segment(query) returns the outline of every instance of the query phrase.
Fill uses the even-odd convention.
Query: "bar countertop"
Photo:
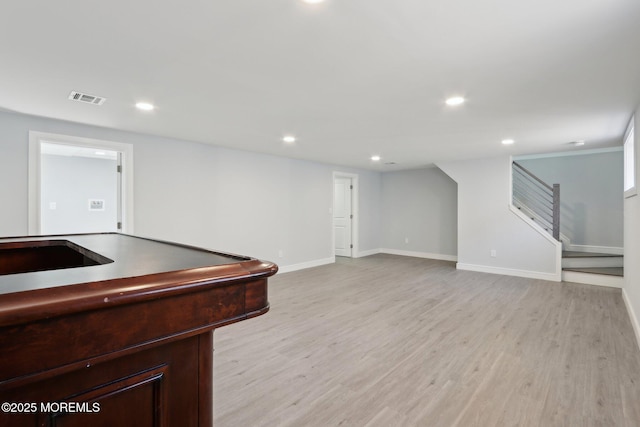
[[[53,241],[64,242],[100,258],[104,263],[93,265],[0,275],[0,326],[9,322],[18,315],[17,311],[30,312],[39,306],[41,311],[64,302],[67,307],[73,299],[77,308],[99,304],[122,302],[179,292],[185,285],[192,286],[211,285],[220,280],[234,277],[239,278],[264,277],[274,274],[277,270],[277,265],[248,257],[216,252],[194,247],[116,233],[86,234],[0,238],[0,248],[15,245],[37,245]],[[30,304],[31,310],[23,310]]]

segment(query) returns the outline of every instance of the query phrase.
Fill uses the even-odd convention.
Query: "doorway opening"
[[[31,131],[29,135],[29,235],[86,233],[99,232],[116,232],[133,233],[133,147],[129,144]]]
[[[358,251],[358,175],[338,172],[333,172],[333,247],[335,256],[350,257],[357,257]]]

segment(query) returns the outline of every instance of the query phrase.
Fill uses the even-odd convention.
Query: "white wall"
[[[410,235],[410,242],[421,242],[411,251],[447,254],[455,254],[455,244],[439,228],[438,215],[445,217],[452,204],[450,198],[453,184],[434,170],[389,174],[383,191],[383,174],[273,156],[245,152],[167,138],[163,138],[11,113],[0,112],[0,179],[9,185],[0,186],[0,236],[25,235],[28,230],[28,132],[32,130],[133,144],[135,163],[135,234],[170,240],[272,260],[282,266],[306,266],[318,261],[328,261],[333,257],[331,215],[333,171],[356,173],[359,177],[359,252],[373,253],[399,240],[402,247],[407,229],[397,229],[398,222],[386,209],[394,203],[411,203],[411,191],[395,196],[391,190],[394,185],[410,184],[418,190],[427,182],[443,184],[448,190],[433,185],[434,193],[426,196],[426,200],[443,200],[449,207],[431,217],[428,229],[413,228],[419,240]],[[457,250],[459,265],[464,268],[483,268],[506,274],[532,274],[547,278],[555,272],[554,245],[532,229],[508,209],[509,179],[509,158],[505,157],[451,163],[439,166],[458,183],[458,227]],[[418,208],[423,214],[430,209],[424,199]],[[395,230],[387,236],[383,246],[383,230]],[[496,259],[488,256],[491,249],[498,251]],[[428,246],[437,240],[436,236],[443,237],[437,246]]]
[[[0,112],[0,236],[13,236],[26,235],[28,230],[28,172],[27,168],[28,158],[28,129],[23,122],[25,120],[15,120],[21,116]]]
[[[458,183],[458,268],[465,269],[528,277],[534,277],[560,281],[560,245],[545,233],[532,228],[518,213],[510,208],[510,185],[511,161],[508,156],[494,158],[470,160],[437,164],[441,169]],[[491,257],[491,250],[496,250],[496,257]]]
[[[134,186],[135,231],[137,235],[176,241],[271,260],[282,266],[296,265],[330,260],[333,255],[331,217],[333,170],[359,174],[360,215],[359,246],[361,251],[379,249],[381,175],[377,172],[357,170],[322,164],[222,148],[209,145],[114,130],[0,111],[0,181],[7,184],[0,186],[0,236],[27,235],[28,228],[28,132],[32,130],[133,144],[135,167]]]
[[[383,231],[382,244],[385,252],[413,254],[455,260],[457,253],[457,184],[436,166],[432,168],[384,173],[382,177],[383,221]]]
[[[570,239],[572,246],[576,245],[589,248],[604,250],[608,248],[623,248],[623,151],[619,150],[586,154],[565,155],[532,159],[520,159],[516,161],[549,184],[560,183],[561,215],[561,233]]]
[[[637,261],[640,260],[640,194],[624,199],[624,279],[625,283],[623,291],[623,295],[629,311],[639,345],[640,345],[640,263]],[[640,105],[635,112],[635,124],[636,186],[640,189],[639,173],[638,170],[640,166]]]

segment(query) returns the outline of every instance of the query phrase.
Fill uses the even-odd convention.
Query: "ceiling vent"
[[[72,91],[69,96],[68,99],[80,102],[92,104],[97,105],[102,105],[106,100],[106,98],[87,94],[75,91]]]

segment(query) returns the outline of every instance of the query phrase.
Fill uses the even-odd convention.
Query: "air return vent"
[[[75,91],[72,91],[69,96],[68,99],[80,102],[92,104],[97,105],[102,105],[106,100],[106,98],[87,94]]]

